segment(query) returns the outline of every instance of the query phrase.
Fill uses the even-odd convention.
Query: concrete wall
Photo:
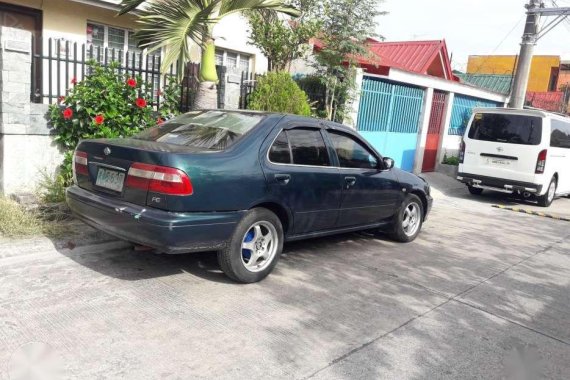
[[[0,31],[0,43],[2,47],[0,51],[0,81],[1,85],[0,98],[0,193],[7,194],[26,192],[34,192],[37,188],[44,172],[49,175],[53,175],[62,161],[62,155],[54,143],[48,124],[46,116],[48,105],[30,103],[31,57],[30,33],[17,29],[2,27]]]
[[[517,58],[513,55],[498,55],[494,56],[491,55],[487,56],[470,56],[468,60],[467,74],[513,74]],[[534,56],[531,65],[531,71],[528,86],[528,91],[535,92],[547,92],[551,78],[553,68],[557,69],[560,65],[560,56]]]

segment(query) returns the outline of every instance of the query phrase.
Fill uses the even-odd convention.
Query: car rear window
[[[148,129],[136,135],[135,139],[160,142],[171,144],[219,151],[227,149],[231,146],[242,136],[252,129],[262,121],[264,115],[247,114],[234,112],[214,111],[207,111],[205,112],[191,112],[177,117],[159,126]]]
[[[474,117],[468,136],[471,139],[484,141],[525,145],[538,145],[541,143],[542,129],[542,118],[534,116],[516,115],[485,113],[477,113]]]

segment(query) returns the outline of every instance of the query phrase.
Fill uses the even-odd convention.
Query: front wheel
[[[557,187],[557,183],[556,178],[552,178],[547,191],[544,195],[540,196],[537,197],[538,201],[538,205],[542,207],[549,207],[552,203],[555,197],[555,195]]]
[[[392,228],[391,237],[395,240],[401,242],[410,242],[416,239],[420,232],[423,222],[424,211],[422,202],[417,195],[409,194],[405,199],[398,213],[395,218]]]
[[[279,218],[269,210],[262,208],[256,208],[249,211],[238,224],[226,248],[218,252],[218,261],[221,268],[228,277],[240,283],[254,283],[262,280],[273,270],[279,259],[282,251],[284,238],[283,228]]]

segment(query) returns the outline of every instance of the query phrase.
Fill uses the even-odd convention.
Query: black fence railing
[[[170,81],[177,77],[176,64],[171,65],[167,73],[161,73],[161,55],[145,54],[139,51],[127,51],[111,48],[106,48],[49,38],[45,41],[41,39],[32,39],[32,45],[33,57],[32,62],[31,101],[37,103],[55,103],[62,96],[66,95],[72,84],[72,80],[80,81],[90,74],[89,61],[95,61],[104,66],[117,62],[119,72],[141,77],[146,83],[152,95],[151,104],[157,110],[160,106],[162,91]],[[199,63],[189,63],[185,66],[183,78],[180,83],[180,111],[185,112],[192,109],[199,86]],[[218,86],[218,108],[224,108],[225,87],[223,79]],[[224,78],[226,70],[224,66],[216,66],[220,78]]]
[[[240,86],[239,109],[247,109],[248,107],[249,97],[255,88],[257,80],[261,75],[248,72],[242,72],[241,75]]]

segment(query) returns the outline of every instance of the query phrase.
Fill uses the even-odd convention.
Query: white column
[[[430,119],[433,100],[433,88],[426,88],[425,91],[424,99],[420,121],[420,125],[418,135],[418,141],[416,146],[416,150],[415,154],[413,172],[416,174],[420,174],[422,170],[423,161],[424,153],[429,126]]]
[[[445,152],[445,148],[444,144],[448,136],[451,123],[452,112],[454,103],[455,93],[449,93],[447,97],[445,107],[444,114],[443,123],[441,127],[440,138],[438,145],[438,151],[436,161],[436,170],[437,170],[443,159]]]
[[[347,112],[342,123],[356,130],[362,88],[364,72],[361,68],[356,68],[353,73],[354,77],[355,85],[351,92],[349,96],[349,103],[347,107]]]

